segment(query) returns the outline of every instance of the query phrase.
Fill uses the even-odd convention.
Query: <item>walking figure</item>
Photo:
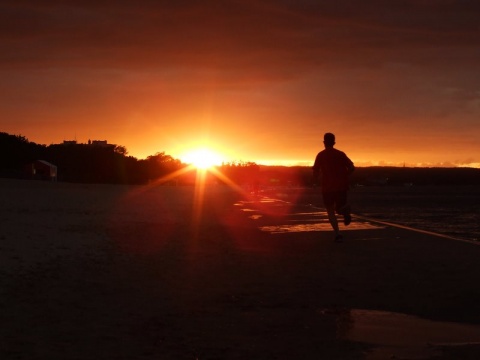
[[[355,169],[353,162],[348,157],[344,152],[334,148],[335,142],[335,135],[331,133],[325,133],[323,142],[325,149],[318,153],[314,162],[313,171],[314,179],[318,179],[321,175],[321,182],[323,202],[327,212],[329,221],[335,233],[335,242],[343,242],[343,237],[340,233],[336,213],[343,216],[344,225],[349,225],[351,221],[350,206],[347,202],[347,194],[349,186],[349,176]]]

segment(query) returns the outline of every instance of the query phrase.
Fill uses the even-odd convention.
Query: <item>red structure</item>
[[[25,166],[25,168],[27,177],[33,179],[43,180],[56,181],[57,179],[57,166],[54,165],[46,161],[42,160],[37,160]]]

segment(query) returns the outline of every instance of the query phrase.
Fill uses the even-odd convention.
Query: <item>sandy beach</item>
[[[225,186],[214,186],[203,189],[164,186],[154,187],[70,184],[0,179],[1,206],[0,253],[0,359],[379,359],[383,358],[476,359],[480,356],[480,249],[478,245],[355,218],[342,244],[334,243],[321,210],[296,204],[297,197],[285,192],[272,193],[265,197],[240,194]],[[386,332],[388,320],[396,330],[413,328],[409,333],[427,331],[415,319],[425,320],[432,329],[446,329],[423,340],[424,346],[391,343],[388,339],[375,341],[369,335],[373,322],[384,314],[380,331]],[[449,333],[461,334],[453,339]]]

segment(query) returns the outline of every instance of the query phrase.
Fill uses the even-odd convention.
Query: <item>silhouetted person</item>
[[[349,159],[345,153],[334,148],[335,142],[335,135],[331,133],[325,133],[324,138],[324,143],[325,149],[317,154],[313,168],[314,179],[318,179],[321,175],[321,181],[323,201],[327,212],[329,221],[335,233],[335,241],[342,242],[343,238],[339,230],[337,218],[335,212],[344,216],[344,225],[349,225],[351,221],[350,208],[347,202],[347,194],[349,186],[349,176],[355,169],[353,162]]]

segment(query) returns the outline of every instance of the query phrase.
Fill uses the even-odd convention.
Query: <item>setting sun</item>
[[[203,148],[201,149],[196,149],[189,152],[182,156],[181,155],[181,160],[186,163],[194,166],[200,169],[206,169],[222,164],[222,158],[219,154],[208,149]]]

